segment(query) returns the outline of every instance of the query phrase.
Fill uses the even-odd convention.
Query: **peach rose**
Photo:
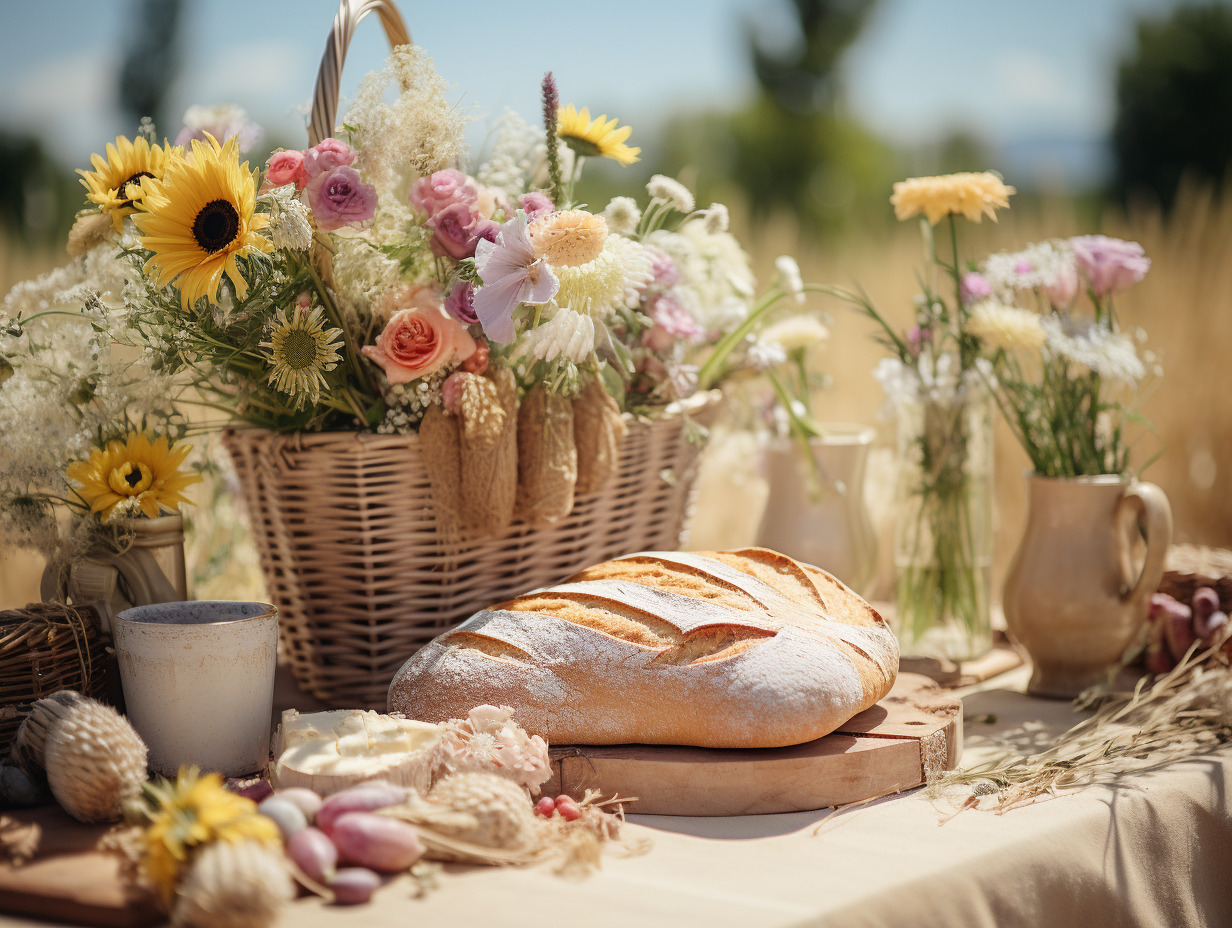
[[[413,307],[400,310],[393,315],[373,345],[362,346],[362,353],[382,367],[390,383],[403,383],[427,376],[448,366],[469,358],[476,350],[475,341],[461,324],[450,317],[438,303],[431,308]]]

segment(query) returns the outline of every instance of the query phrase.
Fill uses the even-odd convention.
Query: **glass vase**
[[[973,383],[949,397],[901,400],[898,405],[898,447],[900,466],[897,493],[895,552],[897,612],[897,630],[902,655],[961,660],[977,659],[991,648],[990,601],[992,553],[992,398],[985,388]]]

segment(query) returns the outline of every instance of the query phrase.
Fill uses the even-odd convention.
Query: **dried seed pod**
[[[32,776],[42,777],[45,764],[45,746],[50,729],[73,710],[89,701],[86,697],[73,690],[61,690],[35,702],[17,732],[11,750],[12,762]]]
[[[619,406],[597,378],[592,378],[573,401],[574,434],[577,451],[577,476],[575,493],[588,494],[602,489],[614,475],[619,463],[620,449],[626,430]]]
[[[84,699],[68,707],[63,716],[50,726],[45,742],[44,765],[51,790],[58,803],[72,816],[86,823],[117,821],[121,818],[124,802],[139,795],[146,780],[147,748],[130,724],[112,708],[90,699]]]
[[[457,417],[448,414],[441,406],[432,404],[425,413],[418,429],[419,443],[432,491],[432,499],[438,526],[445,538],[456,538],[461,524],[461,424]]]
[[[482,847],[515,852],[533,852],[539,841],[537,823],[527,793],[515,783],[499,775],[482,772],[466,772],[445,777],[434,786],[427,798],[430,805],[453,814],[442,818],[428,826],[432,832]],[[456,851],[430,850],[428,856],[444,859],[466,859]]]
[[[461,521],[466,528],[490,535],[504,530],[512,522],[517,488],[516,419],[511,418],[502,401],[501,390],[496,381],[482,376],[466,374],[457,411],[461,426],[459,437],[460,443]]]
[[[577,472],[577,451],[575,443],[572,402],[568,398],[549,391],[543,383],[534,386],[522,400],[518,418],[518,487],[516,509],[517,516],[536,527],[559,521],[572,511]]]
[[[280,851],[253,841],[228,842],[216,841],[202,848],[196,855],[177,893],[177,900],[172,912],[172,928],[265,928],[276,922],[282,909],[293,896],[293,885]]]

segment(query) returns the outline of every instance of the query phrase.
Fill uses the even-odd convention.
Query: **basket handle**
[[[315,86],[308,134],[309,148],[332,135],[337,114],[341,75],[349,45],[359,22],[373,11],[379,16],[391,48],[410,43],[410,36],[401,15],[391,0],[340,0],[339,8],[323,54]]]

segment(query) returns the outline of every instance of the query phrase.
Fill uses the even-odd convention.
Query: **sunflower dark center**
[[[147,177],[153,178],[155,175],[147,171],[140,171],[131,175],[119,184],[118,189],[120,200],[122,206],[132,206],[132,198],[127,196],[127,189],[130,184],[135,184],[139,186],[142,178]]]
[[[198,213],[193,223],[192,232],[197,244],[205,251],[211,253],[219,251],[232,243],[239,234],[239,214],[234,205],[223,199],[216,199],[204,205]]]
[[[318,348],[317,338],[307,332],[300,330],[291,330],[285,334],[282,346],[282,352],[286,365],[293,370],[298,371],[307,369],[313,366],[317,360]]]
[[[143,479],[143,468],[138,464],[135,468],[129,471],[124,478],[130,487],[136,487]]]

